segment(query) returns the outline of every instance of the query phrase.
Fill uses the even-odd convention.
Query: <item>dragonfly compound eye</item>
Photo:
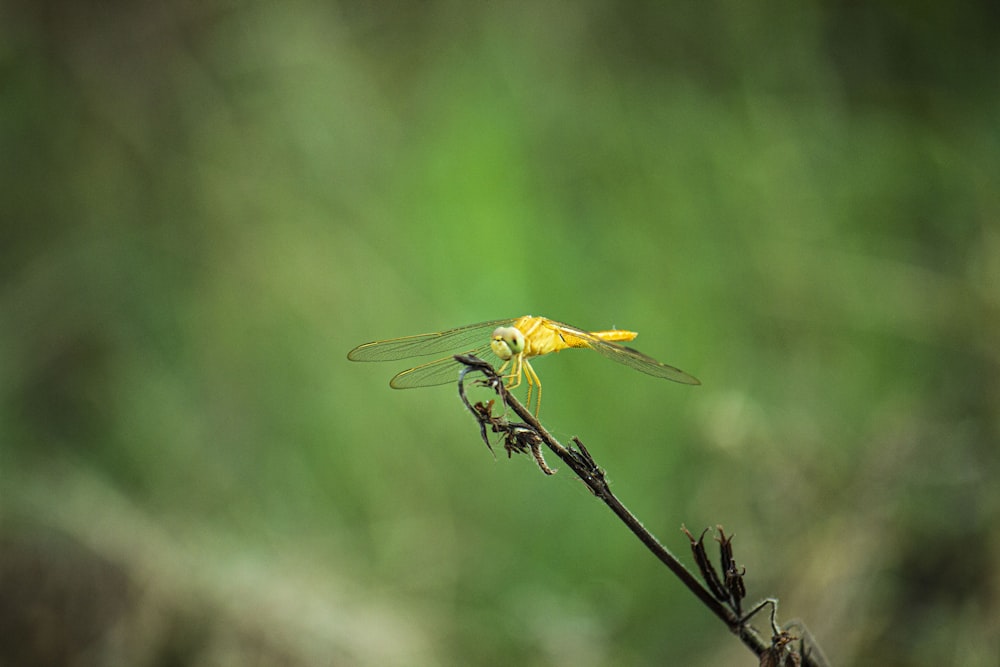
[[[491,348],[496,356],[505,361],[523,352],[525,348],[525,339],[523,333],[515,327],[499,327],[493,331],[491,344]]]

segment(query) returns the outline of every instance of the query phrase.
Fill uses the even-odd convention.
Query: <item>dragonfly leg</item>
[[[508,381],[506,387],[508,390],[513,389],[519,386],[521,382],[523,369],[522,365],[523,355],[519,354],[507,361],[501,368],[501,373],[506,365],[511,363],[511,373],[504,378]]]
[[[542,385],[539,377],[527,360],[524,360],[524,371],[527,378],[529,389],[528,388],[527,406],[530,411],[531,407],[532,388],[537,387],[537,392],[535,395],[535,408],[533,414],[537,417],[540,407],[542,389]]]

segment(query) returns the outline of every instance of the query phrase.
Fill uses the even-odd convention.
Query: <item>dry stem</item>
[[[825,667],[827,662],[807,631],[802,632],[810,641],[792,635],[778,627],[776,622],[777,600],[767,598],[744,616],[741,611],[741,603],[745,593],[743,578],[746,569],[737,566],[733,557],[732,536],[726,536],[721,527],[717,527],[720,548],[721,576],[708,559],[703,543],[704,531],[698,540],[682,526],[691,543],[691,548],[707,587],[649,532],[612,492],[603,471],[580,440],[574,436],[571,447],[566,447],[555,439],[528,410],[505,389],[503,381],[490,364],[471,355],[457,355],[455,359],[464,365],[458,384],[461,399],[478,421],[482,438],[491,449],[488,431],[501,434],[507,454],[531,452],[541,470],[548,476],[556,472],[545,463],[541,449],[543,444],[565,462],[596,496],[601,499],[647,548],[680,579],[683,584],[751,650],[759,657],[762,665],[779,665],[802,664],[817,667]],[[464,380],[469,372],[480,372],[485,378],[477,382],[494,390],[506,406],[524,421],[512,423],[505,415],[493,416],[493,402],[471,404],[466,396]],[[770,604],[771,642],[766,641],[759,632],[749,624],[750,617]],[[797,639],[797,649],[793,650],[793,641]]]

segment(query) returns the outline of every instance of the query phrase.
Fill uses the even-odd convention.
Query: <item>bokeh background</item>
[[[1000,651],[1000,505],[998,445],[1000,426],[1000,20],[994,3],[696,3],[280,3],[214,0],[170,3],[6,2],[0,15],[0,665],[754,665],[757,661],[568,474],[545,478],[528,457],[491,456],[452,387],[396,392],[386,382],[403,364],[352,364],[345,354],[358,343],[531,313],[586,327],[636,329],[637,348],[702,378],[701,388],[662,382],[575,350],[535,363],[546,384],[542,419],[560,438],[582,437],[628,506],[685,561],[691,562],[681,527],[725,526],[747,571],[749,598],[780,597],[781,621],[803,619],[835,665],[996,665]]]

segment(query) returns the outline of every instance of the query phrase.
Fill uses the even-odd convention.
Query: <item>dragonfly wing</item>
[[[597,340],[596,344],[592,345],[593,349],[605,356],[615,361],[647,374],[680,383],[692,385],[698,385],[702,384],[697,378],[677,368],[661,362],[632,348],[613,343]]]
[[[469,325],[441,332],[422,334],[367,343],[354,348],[348,355],[348,359],[356,361],[390,361],[434,354],[442,354],[450,352],[460,353],[482,345],[484,341],[488,342],[490,333],[497,327],[511,324],[514,319],[503,319]]]
[[[397,389],[424,387],[445,384],[457,381],[463,365],[452,356],[448,356],[401,372],[394,376],[390,382],[390,386]],[[481,358],[489,351],[489,345],[485,344],[470,352]],[[494,357],[490,356],[487,361],[494,362]]]
[[[587,332],[568,325],[553,322],[556,328],[570,335],[586,341],[589,347],[606,357],[616,362],[653,376],[685,384],[700,385],[701,383],[697,378],[677,368],[663,363],[632,348],[612,342],[604,341]]]

